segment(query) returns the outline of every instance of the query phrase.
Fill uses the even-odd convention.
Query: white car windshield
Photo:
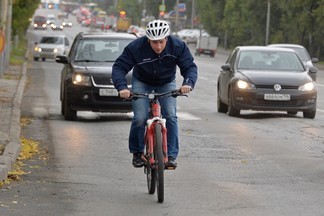
[[[40,43],[47,44],[64,44],[64,41],[62,37],[43,37],[40,42]]]

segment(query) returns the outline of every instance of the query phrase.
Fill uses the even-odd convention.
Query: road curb
[[[7,179],[8,172],[12,170],[16,160],[18,158],[21,147],[20,138],[20,123],[21,111],[20,109],[24,90],[27,78],[26,74],[27,72],[26,62],[22,64],[21,73],[21,77],[18,84],[13,100],[13,104],[10,117],[9,142],[5,147],[4,153],[0,157],[0,181]]]

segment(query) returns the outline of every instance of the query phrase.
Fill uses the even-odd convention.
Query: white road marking
[[[199,76],[198,80],[199,79],[200,80],[204,80],[211,81],[213,83],[217,83],[217,79],[215,80],[208,79],[207,77]]]
[[[206,80],[208,80],[206,77],[200,76],[199,75],[199,79]]]
[[[317,86],[324,87],[324,84],[322,84],[316,83]]]
[[[177,115],[179,119],[184,120],[200,120],[202,119],[198,117],[189,113],[185,112],[178,112]]]

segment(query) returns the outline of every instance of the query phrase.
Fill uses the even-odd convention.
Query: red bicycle
[[[158,99],[164,97],[173,96],[171,97],[184,96],[188,96],[181,93],[180,90],[173,90],[168,92],[162,93],[155,93],[154,91],[151,93],[133,93],[130,99],[145,98],[149,98],[149,118],[146,123],[145,136],[144,134],[145,146],[145,159],[144,172],[147,177],[148,194],[154,194],[157,188],[157,194],[158,202],[161,203],[164,201],[164,169],[175,169],[174,167],[170,167],[166,166],[168,161],[167,140],[167,136],[166,119],[163,118],[161,114],[161,107]]]

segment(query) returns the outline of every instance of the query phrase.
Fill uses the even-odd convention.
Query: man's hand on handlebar
[[[186,96],[185,94],[190,93],[188,92],[192,91],[192,87],[188,85],[184,85],[178,90],[175,91],[179,93],[175,96],[177,96],[181,95]],[[131,99],[132,95],[133,95],[131,91],[128,89],[124,89],[120,91],[119,92],[119,97],[123,98],[124,99]],[[161,93],[164,95],[165,95],[165,93]],[[169,93],[171,93],[170,91]]]
[[[126,99],[130,97],[131,95],[131,91],[128,89],[124,89],[120,91],[119,92],[119,96],[122,98]]]
[[[191,86],[187,85],[182,85],[184,86],[181,86],[180,90],[182,94],[188,93],[192,90]]]

